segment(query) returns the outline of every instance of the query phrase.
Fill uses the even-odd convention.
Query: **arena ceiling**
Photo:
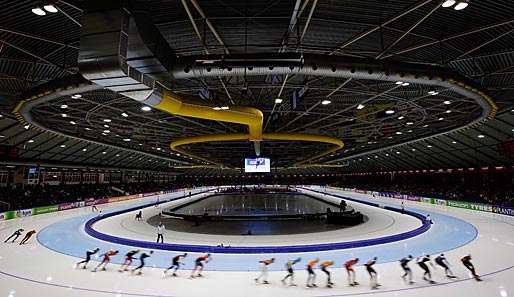
[[[284,172],[318,173],[322,172],[399,170],[512,165],[512,157],[499,154],[497,144],[510,140],[513,134],[514,56],[514,5],[509,1],[472,1],[466,9],[459,11],[441,7],[442,1],[427,0],[421,1],[319,1],[315,0],[279,1],[162,1],[126,1],[126,7],[135,15],[146,14],[156,35],[163,40],[178,60],[205,55],[236,55],[250,57],[261,55],[321,55],[335,59],[363,59],[382,66],[408,63],[422,69],[437,69],[432,76],[447,75],[458,77],[492,97],[499,109],[496,118],[460,131],[419,141],[412,141],[464,126],[481,115],[483,108],[476,101],[449,88],[412,82],[408,85],[397,84],[395,80],[338,77],[300,73],[255,75],[248,72],[226,75],[177,74],[183,67],[167,69],[165,59],[154,52],[133,47],[126,63],[152,78],[161,82],[181,96],[200,98],[202,104],[213,106],[252,106],[264,112],[263,132],[290,132],[323,135],[344,140],[345,147],[319,160],[316,167],[296,166],[297,162],[314,153],[326,149],[328,145],[310,142],[266,141],[262,142],[262,155],[271,157],[273,166]],[[87,164],[190,172],[194,174],[215,174],[220,168],[182,168],[206,164],[201,161],[170,150],[169,143],[180,138],[211,134],[244,133],[247,128],[237,124],[179,116],[158,110],[142,111],[143,104],[124,95],[105,88],[88,86],[78,64],[85,16],[88,10],[101,8],[100,1],[57,1],[58,13],[36,16],[30,10],[39,3],[32,1],[3,1],[0,7],[0,93],[2,97],[1,144],[18,148],[20,160],[69,164]],[[230,167],[239,167],[243,158],[255,153],[250,142],[236,141],[186,145],[187,150]],[[31,122],[18,122],[11,112],[19,101],[49,90],[58,90],[77,86],[78,94],[72,90],[34,104],[30,109]],[[143,28],[137,17],[134,22]]]

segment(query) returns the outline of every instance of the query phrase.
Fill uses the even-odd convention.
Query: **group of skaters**
[[[20,228],[21,229],[18,229],[6,239],[5,239],[4,243],[8,243],[10,240],[12,244],[13,243],[22,235],[25,230]],[[36,232],[35,230],[30,230],[32,231],[28,231],[20,242],[19,245],[23,245],[27,243],[29,240]]]
[[[306,288],[312,288],[317,287],[316,282],[316,274],[314,270],[317,266],[326,276],[326,287],[331,288],[334,286],[329,269],[335,263],[330,260],[321,261],[318,257],[307,262],[306,267],[307,275]],[[415,263],[423,270],[423,279],[429,283],[434,284],[429,266],[436,268],[428,254],[417,258]],[[377,289],[381,286],[378,282],[378,274],[374,267],[377,262],[377,256],[364,263],[364,266],[369,276],[371,289]],[[356,274],[354,266],[360,262],[359,258],[354,258],[345,262],[343,265],[347,273],[348,286],[358,286],[359,284],[356,280]],[[275,258],[271,258],[259,261],[260,275],[253,280],[257,283],[269,284],[268,277],[268,267],[275,262]],[[289,279],[289,286],[298,286],[294,281],[294,265],[302,261],[300,257],[286,262],[285,266],[287,273],[280,281],[286,286]],[[407,284],[414,284],[412,271],[408,264],[415,259],[410,255],[398,261],[404,273],[401,277]],[[434,260],[436,265],[444,269],[446,277],[453,279],[457,278],[450,269],[450,265],[444,254],[440,254]],[[471,255],[469,254],[461,258],[462,264],[469,270],[476,281],[481,281],[480,277],[478,276],[472,263]]]
[[[130,272],[132,274],[141,275],[146,263],[145,260],[153,255],[153,251],[145,252],[138,249],[136,250],[132,250],[126,253],[124,261],[117,271],[122,272]],[[170,270],[172,270],[172,276],[174,277],[178,276],[177,272],[184,263],[185,258],[189,255],[186,253],[173,256],[171,266],[164,270],[162,274],[163,278],[167,277]],[[203,267],[204,269],[204,263],[208,263],[211,259],[210,253],[207,253],[196,258],[194,267],[190,274],[190,278],[202,277]],[[103,260],[91,270],[92,272],[103,271],[107,271],[107,266],[110,262],[112,257],[117,256],[120,252],[117,250],[109,250],[104,253],[99,255]],[[79,262],[75,263],[74,267],[76,268],[87,269],[87,265],[91,261],[92,257],[100,252],[100,248],[86,251],[86,258]],[[137,257],[139,260],[139,265],[131,269],[129,268]]]

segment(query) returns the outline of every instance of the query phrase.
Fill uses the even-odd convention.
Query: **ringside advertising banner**
[[[24,217],[30,216],[33,215],[33,209],[21,209],[23,210],[18,210],[17,209],[16,214],[15,216],[19,218]]]
[[[58,205],[58,211],[60,211],[77,208],[82,207],[85,205],[84,201],[76,201],[78,202],[67,203],[63,203]]]
[[[484,204],[465,202],[466,201],[461,201],[447,200],[447,206],[474,210],[488,212],[492,212],[493,206]]]
[[[8,220],[13,219],[17,216],[16,215],[15,211],[8,211],[4,213],[4,220]]]
[[[492,208],[492,212],[499,214],[511,216],[514,216],[514,208],[510,207],[498,206],[493,206]]]
[[[59,206],[57,205],[53,205],[49,206],[37,207],[33,209],[33,215],[45,214],[46,213],[55,212],[59,210]]]

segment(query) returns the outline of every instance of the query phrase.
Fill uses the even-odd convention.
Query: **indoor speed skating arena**
[[[0,297],[51,296],[234,297],[443,296],[514,296],[514,4],[512,0],[99,0],[0,0]]]

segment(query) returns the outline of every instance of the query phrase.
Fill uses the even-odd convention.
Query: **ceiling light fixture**
[[[440,93],[436,91],[429,91],[428,94],[432,96],[438,95]]]
[[[222,109],[220,108],[222,107],[215,106],[217,107],[213,107],[213,110],[217,110],[217,111]]]
[[[413,125],[415,123],[411,122],[407,122],[406,125]]]
[[[132,141],[131,140],[130,138],[126,138],[124,139],[123,140],[123,141],[128,142]]]
[[[43,6],[44,10],[46,10],[48,12],[53,13],[57,13],[58,11],[58,10],[54,5],[50,3],[51,4],[48,4]]]
[[[386,110],[385,113],[388,114],[393,114],[396,112],[393,110]]]
[[[65,144],[61,144],[60,146],[61,148],[65,148],[67,146]]]
[[[446,113],[451,113],[452,111],[451,110],[447,110],[447,111],[444,112]]]
[[[103,133],[110,133],[110,130],[104,130]]]
[[[446,0],[446,1],[442,3],[442,7],[447,8],[451,7],[452,6],[456,3],[456,0]]]
[[[476,137],[480,138],[485,138],[485,136],[481,134]]]
[[[443,119],[445,118],[441,117],[437,119],[440,121],[445,120]]]
[[[68,115],[64,113],[60,115],[64,118],[68,117]]]
[[[80,94],[75,94],[70,97],[73,99],[78,99],[82,97],[82,95]]]
[[[405,82],[400,85],[402,86],[408,86],[411,84],[407,82]]]
[[[321,103],[323,105],[327,105],[331,103],[331,101],[326,99],[324,100],[322,100]]]
[[[68,105],[64,104],[63,104],[59,107],[63,109],[69,108],[68,107]]]
[[[469,4],[469,1],[467,0],[462,0],[464,1],[459,1],[457,5],[454,8],[454,10],[458,10],[457,11],[465,9]]]
[[[276,98],[274,102],[276,103],[274,104],[281,104],[283,101],[284,100],[280,98]]]
[[[364,108],[365,106],[363,104],[359,104],[357,107],[358,110],[360,110]]]
[[[404,116],[401,116],[397,118],[400,120],[404,119]]]
[[[41,7],[35,7],[31,9],[32,13],[33,13],[39,16],[43,16],[47,14],[46,13]]]
[[[33,143],[34,141],[35,140],[32,139],[28,140],[28,143]]]
[[[451,101],[447,100],[442,103],[446,105],[452,104],[451,103]]]
[[[398,81],[394,84],[399,85],[401,85],[405,82],[399,81]]]
[[[152,110],[152,108],[148,106],[144,106],[140,108],[142,109],[140,110],[147,112]]]
[[[105,119],[102,121],[109,123],[113,120],[110,119]]]
[[[120,114],[124,117],[128,117],[128,114],[124,112]]]
[[[220,106],[221,110],[229,110],[229,107],[227,106],[221,106],[221,108]]]
[[[77,123],[73,121],[68,122],[73,125],[76,125]]]

